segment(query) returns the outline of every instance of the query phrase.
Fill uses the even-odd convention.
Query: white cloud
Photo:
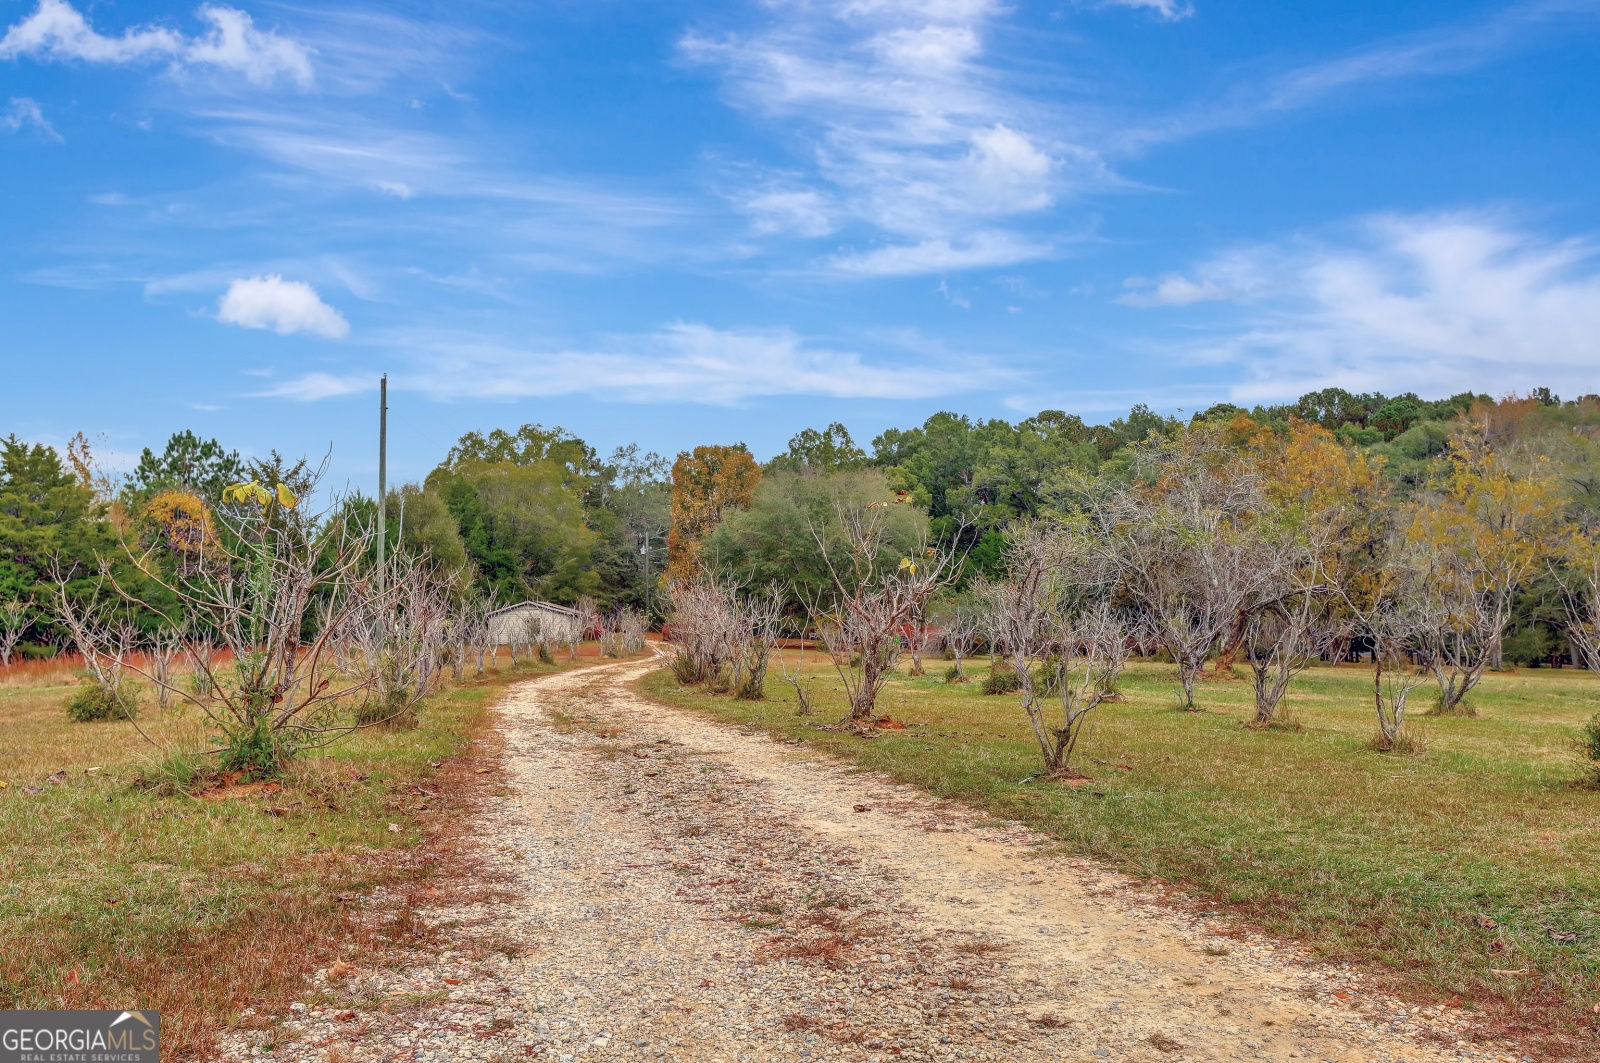
[[[971,305],[970,300],[959,293],[951,290],[946,280],[940,280],[937,290],[944,298],[948,304],[963,309],[970,309]]]
[[[229,7],[205,4],[196,14],[211,27],[204,36],[190,37],[159,26],[127,28],[119,37],[99,34],[67,0],[41,0],[33,13],[8,29],[0,44],[0,58],[32,57],[43,60],[74,60],[92,63],[130,63],[152,60],[170,60],[177,66],[208,66],[241,73],[254,84],[269,85],[283,75],[303,88],[311,86],[313,73],[308,50],[299,43],[256,28],[248,13]]]
[[[739,204],[742,210],[752,217],[755,231],[763,234],[785,232],[794,232],[806,237],[821,237],[835,230],[833,215],[835,209],[826,197],[815,190],[778,188],[751,195]]]
[[[1241,293],[1212,281],[1196,282],[1180,276],[1175,275],[1164,278],[1152,288],[1140,278],[1131,278],[1125,282],[1125,287],[1136,289],[1116,300],[1121,303],[1138,307],[1183,306],[1205,301],[1226,300],[1235,298]]]
[[[312,84],[314,77],[309,55],[302,45],[271,32],[256,29],[250,16],[244,12],[228,7],[208,5],[199,9],[199,16],[212,25],[208,36],[188,41],[182,59],[193,64],[210,65],[243,73],[253,84],[270,85],[281,75],[305,88]]]
[[[938,238],[911,245],[897,244],[866,252],[847,252],[834,256],[830,261],[832,268],[841,273],[867,277],[899,276],[1009,265],[1024,261],[1049,257],[1055,251],[1052,246],[1025,239],[1013,233],[997,230],[980,230],[972,233],[959,242]]]
[[[1198,268],[1193,286],[1233,292],[1241,308],[1219,337],[1190,346],[1196,359],[1239,364],[1248,378],[1234,390],[1237,399],[1278,398],[1325,386],[1441,394],[1466,389],[1502,392],[1547,384],[1560,390],[1594,391],[1594,367],[1600,364],[1600,244],[1586,240],[1550,240],[1489,214],[1379,216],[1363,220],[1344,241],[1321,239],[1236,250]]]
[[[265,396],[285,398],[297,401],[318,401],[323,399],[342,396],[370,389],[373,385],[371,381],[363,377],[338,377],[322,372],[311,372],[262,392]]]
[[[26,97],[12,97],[5,112],[0,113],[0,129],[14,133],[19,131],[26,126],[31,126],[50,138],[61,142],[61,137],[45,118],[36,101]]]
[[[509,399],[583,394],[614,401],[729,405],[764,396],[807,395],[835,398],[921,398],[1015,385],[1017,375],[976,359],[949,359],[949,365],[931,364],[925,354],[908,364],[876,364],[856,352],[811,343],[788,329],[721,330],[700,323],[674,323],[648,335],[623,337],[597,350],[532,349],[494,337],[445,331],[396,334],[374,340],[411,360],[412,370],[391,373],[391,385],[445,400]],[[300,400],[312,400],[369,388],[371,375],[344,378],[312,373],[269,389],[266,394]]]
[[[219,302],[217,317],[219,321],[248,328],[271,329],[281,334],[305,332],[336,339],[345,337],[351,331],[348,323],[338,311],[324,302],[308,283],[284,280],[278,274],[234,280]]]
[[[1064,191],[1105,181],[1108,172],[1094,151],[1053,140],[1041,107],[1007,90],[1003,75],[983,63],[984,38],[1003,7],[989,0],[825,0],[778,0],[768,5],[772,21],[758,33],[717,37],[690,34],[680,45],[686,57],[722,69],[735,102],[795,131],[809,169],[806,181],[787,173],[776,184],[780,191],[737,200],[754,218],[757,232],[793,231],[816,237],[858,222],[877,230],[889,245],[867,255],[840,253],[826,261],[841,272],[864,275],[966,268],[960,247],[983,246],[970,264],[989,265],[1038,257],[1046,249],[1000,228],[1009,219],[1049,209]],[[995,256],[999,248],[1010,248],[1018,257]]]
[[[1139,9],[1148,9],[1164,20],[1175,21],[1191,16],[1194,12],[1193,5],[1186,0],[1104,0],[1108,5]]]

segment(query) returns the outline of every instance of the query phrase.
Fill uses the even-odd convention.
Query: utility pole
[[[383,374],[380,380],[379,457],[378,464],[377,559],[378,587],[381,594],[385,588],[386,550],[386,468],[387,374]]]
[[[643,544],[641,551],[643,558],[645,606],[645,626],[648,631],[651,621],[650,555],[649,541],[651,537],[647,526],[643,533]]]

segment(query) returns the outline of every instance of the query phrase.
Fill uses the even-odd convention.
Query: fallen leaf
[[[1332,995],[1341,1000],[1347,1000],[1351,997],[1349,993],[1341,991],[1337,991]]]
[[[336,1017],[338,1021],[347,1022],[356,1020],[356,1012],[352,1010],[348,1010],[338,1014]]]
[[[10,785],[4,780],[0,780],[0,790],[6,789]]]
[[[348,974],[352,969],[351,965],[341,960],[334,963],[327,973],[330,980],[337,980]]]
[[[65,980],[68,984],[76,985],[79,984],[79,977],[76,970],[73,969],[68,971]]]
[[[94,766],[85,769],[84,774],[86,775],[103,770],[103,766]]]
[[[864,804],[857,804],[853,806],[853,811],[857,813],[863,813],[871,810],[871,806]]]
[[[1495,929],[1500,925],[1492,918],[1481,914],[1476,917],[1478,925],[1484,929]]]
[[[1557,931],[1552,929],[1548,931],[1551,940],[1558,943],[1569,944],[1575,943],[1578,939],[1578,934],[1575,932],[1569,932]]]
[[[454,986],[462,984],[460,979],[454,979],[447,978],[443,980],[446,984]]]
[[[107,899],[105,902],[106,906],[110,907],[114,907],[119,903],[119,899]]]
[[[486,768],[480,768],[476,770],[476,774],[483,774],[490,773],[492,769]]]
[[[265,815],[280,817],[285,816],[290,812],[288,808],[280,806],[267,806],[262,809]]]

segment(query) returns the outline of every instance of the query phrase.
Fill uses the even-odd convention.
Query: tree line
[[[962,647],[984,646],[1023,696],[1048,768],[1063,771],[1084,717],[1109,696],[1130,653],[1161,654],[1176,665],[1179,704],[1194,707],[1196,681],[1206,668],[1250,667],[1259,727],[1285,726],[1284,697],[1291,680],[1313,660],[1369,660],[1381,749],[1413,743],[1405,716],[1412,691],[1431,681],[1436,713],[1471,714],[1473,690],[1487,669],[1575,663],[1600,670],[1600,398],[1566,401],[1543,390],[1525,397],[1463,396],[1440,403],[1322,392],[1281,408],[1214,407],[1183,422],[1142,412],[1093,430],[1065,414],[1046,413],[1014,425],[939,414],[917,429],[884,433],[867,456],[840,426],[797,434],[788,451],[755,474],[688,476],[674,487],[699,493],[718,485],[720,520],[674,524],[675,626],[691,633],[739,628],[712,615],[789,618],[789,632],[818,635],[851,695],[851,723],[870,726],[878,680],[904,650],[916,657],[931,630],[956,659],[951,678],[960,681]],[[740,640],[771,641],[765,629],[683,646],[683,677],[719,685],[718,668],[737,670]],[[751,468],[736,453],[701,450],[699,464]],[[750,597],[773,600],[773,610],[738,604]]]

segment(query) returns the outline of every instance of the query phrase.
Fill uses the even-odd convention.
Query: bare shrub
[[[753,700],[763,699],[765,680],[773,647],[780,634],[782,598],[775,587],[761,594],[742,594],[737,582],[706,573],[693,582],[677,582],[668,588],[672,607],[669,629],[678,651],[671,665],[675,675],[683,685],[703,684],[712,693],[732,692],[739,699]]]
[[[794,641],[798,644],[791,649],[781,637],[774,644],[773,657],[777,663],[782,677],[796,693],[797,715],[810,716],[814,712],[809,694],[802,683],[807,645],[806,633],[803,626]]]
[[[736,599],[735,607],[738,623],[736,650],[733,656],[735,697],[742,700],[762,700],[765,696],[765,683],[774,644],[779,640],[782,612],[782,598],[775,588],[765,593]]]
[[[569,660],[578,660],[580,644],[598,624],[600,619],[597,605],[592,597],[586,595],[579,598],[575,606],[577,615],[575,624],[569,639]]]
[[[1140,605],[1159,641],[1177,663],[1183,708],[1194,709],[1194,687],[1210,654],[1247,617],[1282,594],[1281,538],[1276,531],[1261,477],[1234,448],[1213,434],[1191,431],[1174,440],[1153,444],[1139,452],[1139,476],[1130,487],[1111,489],[1088,506],[1095,526],[1091,539],[1107,565],[1114,567],[1124,591]]]
[[[897,662],[907,624],[923,613],[934,594],[954,581],[959,573],[958,557],[950,547],[922,544],[906,556],[894,557],[888,542],[888,503],[860,508],[835,507],[836,535],[828,535],[813,525],[812,531],[832,580],[826,603],[810,603],[825,645],[848,694],[850,707],[849,722],[859,729],[874,725],[877,698]]]
[[[1072,774],[1070,762],[1090,714],[1111,695],[1131,650],[1130,620],[1111,603],[1080,537],[1058,528],[1035,525],[1015,533],[1007,553],[1008,577],[986,594],[992,608],[991,629],[1014,672],[1047,775],[1057,777]],[[1056,701],[1060,709],[1052,714],[1049,702]]]
[[[963,598],[935,608],[933,612],[934,623],[941,629],[940,638],[945,650],[950,656],[952,665],[945,677],[947,682],[956,683],[969,682],[965,670],[966,659],[971,656],[977,640],[980,623],[979,613],[971,599]]]
[[[14,599],[0,600],[0,667],[9,667],[16,647],[33,623],[34,618],[33,611],[26,602]]]
[[[81,656],[91,691],[76,697],[68,713],[78,721],[111,718],[133,718],[136,706],[136,695],[127,682],[127,674],[138,639],[138,632],[134,625],[117,611],[117,601],[107,593],[105,575],[95,579],[87,589],[73,590],[70,572],[64,572],[57,561],[51,561],[51,570],[54,592],[53,606],[56,619],[66,630],[71,644]]]
[[[255,481],[228,489],[233,508],[219,511],[217,546],[205,563],[167,572],[153,551],[128,552],[143,576],[186,610],[193,631],[205,631],[205,638],[184,638],[184,662],[202,680],[192,689],[168,679],[167,689],[201,711],[214,728],[220,769],[251,777],[278,776],[300,750],[328,744],[361,725],[358,718],[382,680],[383,656],[342,654],[339,643],[359,617],[394,608],[404,592],[397,586],[381,587],[365,564],[373,532],[340,519],[316,520],[300,514],[293,481],[305,495],[321,473],[306,475],[303,463],[267,485]],[[182,624],[151,608],[158,621],[181,632]],[[126,588],[118,588],[131,603],[150,609]],[[152,682],[159,682],[153,671],[140,672]],[[219,660],[217,646],[229,652]]]
[[[415,706],[434,687],[441,670],[441,659],[453,613],[450,586],[422,557],[399,552],[386,560],[382,595],[360,595],[345,615],[338,644],[344,666],[350,673],[371,675],[371,694],[356,711],[356,720],[360,725],[412,726],[416,723]]]

